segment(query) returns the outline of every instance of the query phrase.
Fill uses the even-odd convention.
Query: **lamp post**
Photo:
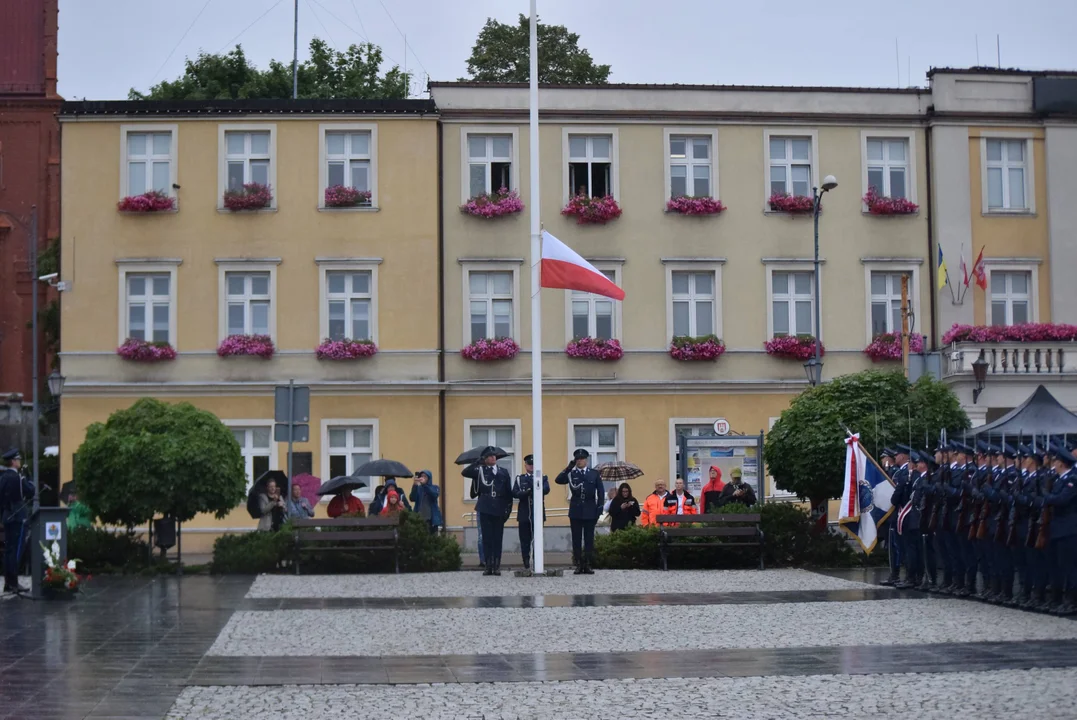
[[[814,355],[804,366],[810,385],[815,386],[821,382],[822,371],[821,348],[821,316],[820,283],[819,232],[819,217],[821,206],[822,195],[839,186],[836,179],[833,175],[829,175],[824,178],[821,188],[817,187],[813,188],[814,253],[814,288],[815,344]]]
[[[975,383],[972,396],[974,405],[976,404],[980,395],[985,387],[987,371],[989,365],[984,356],[984,352],[982,349],[980,354],[975,361],[971,364],[973,372]]]

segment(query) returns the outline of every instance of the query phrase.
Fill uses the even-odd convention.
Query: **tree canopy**
[[[477,39],[468,62],[469,79],[475,81],[509,83],[525,83],[530,81],[529,66],[530,19],[521,13],[515,26],[488,18]],[[600,84],[608,82],[612,66],[596,64],[587,50],[579,47],[579,35],[568,31],[564,25],[546,25],[539,22],[537,30],[539,51],[539,82],[550,84]]]
[[[129,527],[145,523],[157,516],[170,516],[185,522],[200,513],[212,513],[221,518],[241,503],[245,497],[246,473],[240,448],[231,431],[215,416],[188,403],[170,404],[144,397],[127,409],[114,412],[105,423],[95,423],[88,428],[84,442],[78,449],[75,476],[79,497],[103,522]]]
[[[917,449],[938,440],[940,430],[946,429],[951,438],[969,426],[969,421],[957,398],[947,386],[926,375],[911,385],[900,372],[865,371],[840,377],[805,391],[794,400],[767,435],[764,450],[765,462],[778,487],[818,502],[841,495],[845,456],[845,427],[860,435],[862,445],[869,452],[896,443],[910,444]]]
[[[129,100],[144,100],[290,99],[292,95],[292,61],[271,60],[267,69],[261,71],[249,61],[241,46],[237,45],[234,50],[221,54],[200,53],[195,59],[187,59],[184,74],[175,80],[160,82],[144,94],[132,88],[129,92]],[[310,41],[310,57],[298,65],[298,98],[402,99],[408,96],[409,77],[395,65],[383,74],[380,69],[383,62],[382,50],[371,43],[352,45],[344,52],[336,51],[321,39],[315,38]]]

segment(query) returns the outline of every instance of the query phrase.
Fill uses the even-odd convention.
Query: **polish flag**
[[[977,285],[983,290],[987,291],[987,280],[984,263],[984,247],[980,252],[974,263],[972,271],[974,277]]]
[[[623,300],[625,296],[624,291],[578,254],[546,231],[542,231],[541,287],[557,289],[577,290],[607,297],[617,300]]]

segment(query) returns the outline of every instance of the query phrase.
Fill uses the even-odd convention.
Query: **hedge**
[[[79,527],[69,530],[67,545],[67,557],[78,559],[80,572],[94,573],[139,572],[145,569],[149,564],[149,549],[145,541],[136,535],[113,531],[98,527]]]

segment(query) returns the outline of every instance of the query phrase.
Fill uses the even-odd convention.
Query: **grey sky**
[[[1003,67],[1077,69],[1077,45],[1070,34],[1077,25],[1077,3],[1070,0],[1025,0],[1018,4],[1001,0],[908,0],[875,4],[857,0],[806,1],[802,0],[681,0],[672,3],[649,0],[538,0],[542,21],[568,25],[598,62],[612,64],[614,82],[731,84],[891,86],[909,84],[910,58],[912,84],[923,85],[928,67],[975,65],[978,33],[980,64],[995,64],[995,36],[1000,33]],[[124,99],[130,86],[145,90],[154,82],[179,76],[186,56],[195,56],[201,48],[214,53],[239,43],[258,65],[292,58],[292,0],[212,0],[166,63],[166,58],[207,0],[60,0],[59,89],[66,98]],[[382,47],[391,64],[405,65],[405,46],[401,31],[407,35],[406,67],[437,80],[453,80],[466,75],[466,62],[476,36],[488,16],[510,23],[529,6],[526,0],[300,0],[300,58],[311,36],[321,37],[340,49],[367,39]],[[899,42],[900,64],[895,57],[895,39]],[[270,12],[248,29],[244,29],[270,8]]]

